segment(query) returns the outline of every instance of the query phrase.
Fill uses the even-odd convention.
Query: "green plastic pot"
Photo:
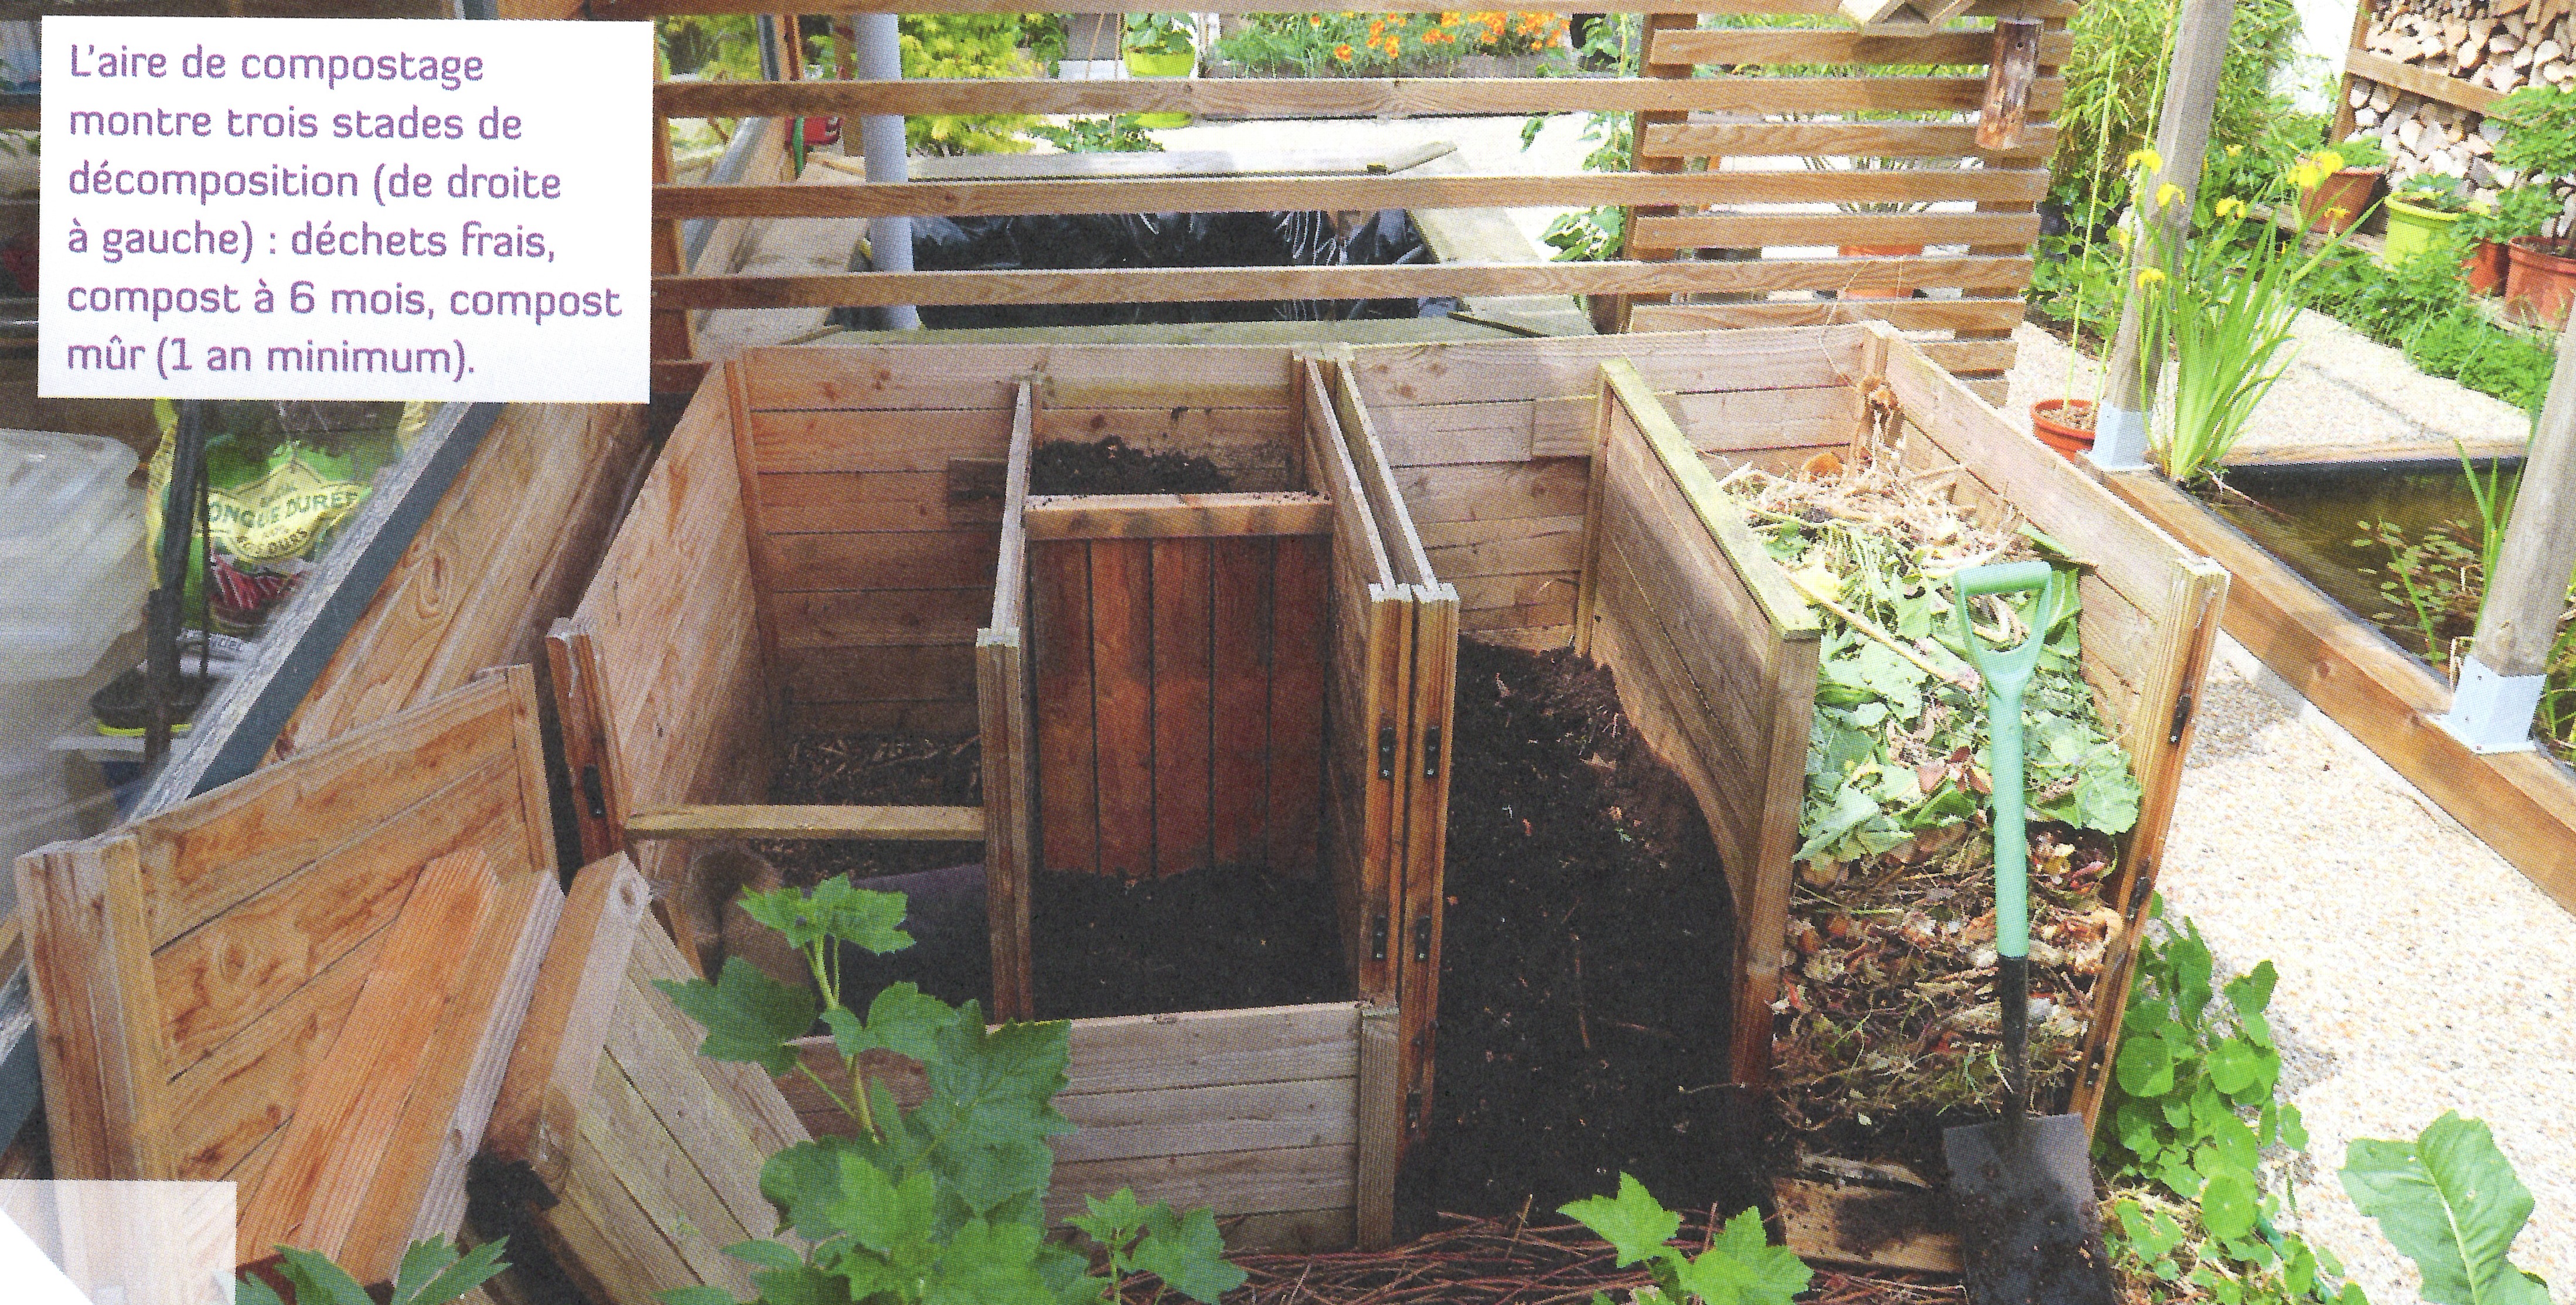
[[[2385,256],[2391,264],[2400,263],[2441,243],[2453,224],[2457,223],[2462,215],[2421,206],[2393,197],[2386,203]]]
[[[1131,77],[1188,77],[1194,72],[1196,52],[1154,53],[1129,50],[1123,52],[1124,61]],[[1189,126],[1193,120],[1190,114],[1174,112],[1151,112],[1134,115],[1137,126],[1143,129],[1156,130]]]

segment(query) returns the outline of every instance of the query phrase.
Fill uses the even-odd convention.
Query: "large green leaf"
[[[1139,1243],[1132,1258],[1135,1268],[1156,1275],[1169,1287],[1205,1305],[1216,1305],[1223,1293],[1241,1285],[1247,1278],[1245,1271],[1224,1261],[1224,1241],[1208,1208],[1195,1209],[1174,1221],[1165,1205],[1163,1220],[1156,1221]]]
[[[775,981],[740,957],[729,958],[713,985],[699,978],[680,983],[656,979],[655,986],[709,1031],[699,1053],[715,1060],[757,1063],[775,1077],[794,1072],[798,1058],[788,1042],[804,1035],[816,1020],[820,1006],[810,991]]]
[[[2422,1297],[2436,1305],[2549,1305],[2543,1280],[2510,1264],[2506,1255],[2535,1205],[2484,1124],[2447,1111],[2412,1143],[2364,1139],[2352,1143],[2339,1178],[2361,1211],[2377,1220],[2388,1239],[2417,1264],[2423,1280]]]
[[[1616,1196],[1588,1198],[1561,1206],[1558,1212],[1586,1226],[1610,1243],[1618,1254],[1617,1265],[1625,1267],[1661,1253],[1680,1227],[1680,1216],[1664,1208],[1635,1177],[1622,1172]]]
[[[507,1238],[486,1242],[462,1254],[442,1236],[412,1243],[400,1260],[391,1289],[390,1305],[446,1305],[509,1267],[501,1259]]]
[[[1812,1280],[1812,1270],[1787,1248],[1768,1244],[1758,1210],[1748,1209],[1727,1222],[1706,1251],[1676,1269],[1677,1282],[1709,1305],[1788,1305]]]

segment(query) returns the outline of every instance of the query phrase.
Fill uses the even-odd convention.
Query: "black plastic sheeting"
[[[1434,260],[1427,243],[1402,209],[1374,213],[1345,236],[1324,211],[1070,215],[914,219],[915,270],[1050,270],[1251,266],[1290,267],[1427,264]],[[925,306],[919,309],[924,326],[939,329],[1276,321],[1324,321],[1445,317],[1458,306],[1455,298],[1039,305]],[[848,329],[873,329],[872,310],[846,309],[837,311],[834,323]]]

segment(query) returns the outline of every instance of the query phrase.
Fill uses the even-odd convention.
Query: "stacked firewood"
[[[2576,0],[2510,0],[2492,5],[2466,0],[2386,0],[2375,8],[2362,45],[2371,52],[2500,93],[2536,83],[2564,87],[2576,82],[2576,36],[2571,36],[2570,19]],[[2503,127],[2457,106],[2430,101],[2397,88],[2356,78],[2347,95],[2356,131],[2378,137],[2389,152],[2392,184],[2423,174],[2464,178],[2483,192],[2509,187],[2521,179],[2491,160]]]

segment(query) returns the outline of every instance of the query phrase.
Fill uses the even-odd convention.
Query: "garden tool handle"
[[[2021,644],[2009,650],[1989,650],[1980,645],[1968,600],[1980,595],[2023,592],[2044,593],[2057,582],[2055,570],[2043,560],[1975,567],[1956,576],[1957,610],[1963,644],[1984,680],[1988,693],[1989,737],[1987,768],[1992,790],[1999,1015],[2004,1046],[2009,1118],[2020,1119],[2027,1106],[2028,901],[2022,698],[2047,634],[2037,619]]]

